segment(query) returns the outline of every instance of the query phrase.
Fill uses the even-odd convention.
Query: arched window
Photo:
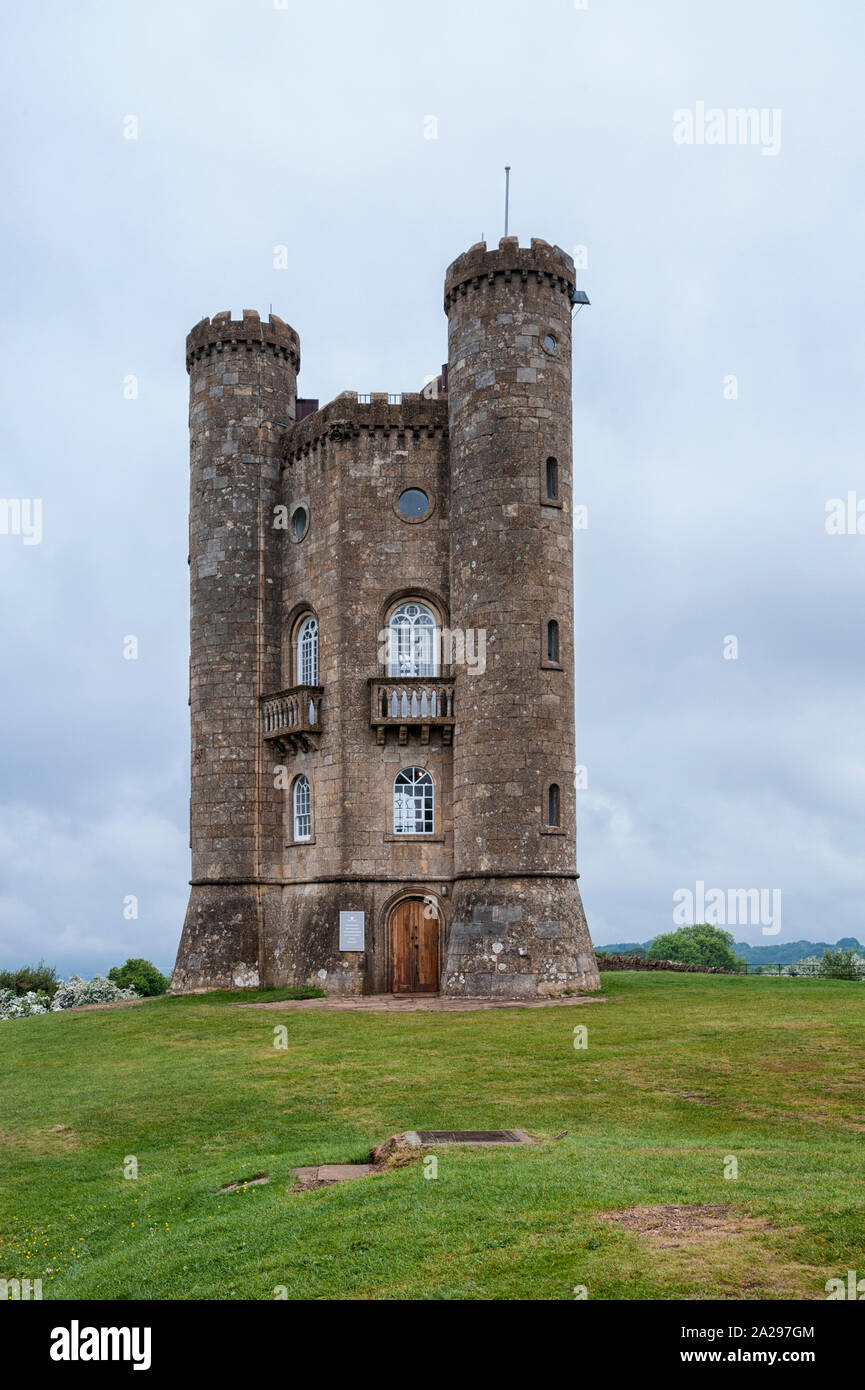
[[[552,619],[547,622],[547,661],[559,663],[559,625],[557,620]]]
[[[558,828],[560,824],[560,790],[558,784],[550,783],[548,789],[548,816],[547,823],[550,828]]]
[[[437,623],[433,613],[426,605],[412,600],[401,604],[390,616],[388,639],[388,675],[392,678],[430,677],[437,675]]]
[[[318,623],[314,615],[308,615],[302,621],[297,629],[296,656],[297,685],[318,685],[319,660],[318,645]]]
[[[553,457],[548,457],[546,461],[546,496],[548,500],[558,500],[559,494],[559,472],[557,459]]]
[[[311,837],[311,792],[309,780],[305,775],[301,775],[296,778],[293,788],[293,840],[298,841],[308,841]]]
[[[394,782],[393,802],[394,834],[431,834],[434,830],[434,786],[432,776],[423,768],[413,767],[399,771]]]

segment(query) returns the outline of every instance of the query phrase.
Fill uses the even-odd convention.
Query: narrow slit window
[[[557,459],[553,457],[548,457],[546,461],[546,496],[547,500],[559,500],[559,472]]]
[[[558,828],[560,824],[560,790],[558,784],[550,783],[548,790],[548,826],[551,828]]]
[[[557,620],[552,619],[547,622],[547,661],[559,663],[559,625]]]

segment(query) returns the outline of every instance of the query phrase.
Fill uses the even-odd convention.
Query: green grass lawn
[[[125,1009],[50,1015],[0,1023],[0,1278],[42,1277],[44,1298],[270,1299],[281,1285],[292,1299],[570,1299],[581,1284],[593,1299],[825,1298],[825,1279],[865,1268],[865,1187],[862,1176],[865,1123],[865,987],[845,982],[657,973],[604,975],[605,1004],[463,1013],[370,1014],[250,1009],[199,999],[156,1000]],[[407,1128],[525,1128],[543,1142],[533,1148],[440,1150],[437,1179],[426,1179],[420,1163],[346,1185],[290,1194],[293,1166],[366,1159],[370,1145]],[[691,1203],[728,1205],[715,1230],[664,1239],[603,1217],[626,1208]],[[221,1196],[219,1187],[264,1172],[272,1182]],[[588,1050],[572,1046],[576,1024],[588,1026]],[[123,1178],[127,1155],[138,1158],[138,1180]],[[286,1025],[288,1049],[274,1048],[274,1027]],[[738,1161],[738,1179],[723,1176],[728,1155]]]

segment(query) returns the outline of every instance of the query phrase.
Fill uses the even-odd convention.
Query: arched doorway
[[[434,994],[439,992],[439,954],[440,920],[437,908],[432,900],[412,896],[397,903],[390,914],[391,991],[395,994]]]

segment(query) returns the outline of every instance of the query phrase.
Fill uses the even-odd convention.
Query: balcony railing
[[[282,752],[304,750],[317,746],[317,736],[322,732],[321,717],[321,704],[323,688],[319,686],[301,685],[260,698],[263,738],[273,741]]]
[[[384,745],[388,728],[398,728],[399,744],[406,744],[409,728],[419,729],[421,744],[429,743],[430,728],[441,728],[443,744],[451,744],[455,720],[454,709],[454,682],[453,677],[377,678],[369,680],[371,703],[371,724],[377,731],[377,742]]]

